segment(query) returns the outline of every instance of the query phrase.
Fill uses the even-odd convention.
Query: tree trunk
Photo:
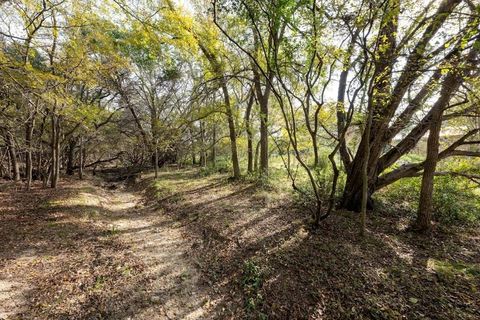
[[[217,129],[216,124],[213,125],[212,140],[212,147],[211,151],[210,160],[212,164],[213,167],[215,167],[216,161],[216,145],[217,133]]]
[[[312,144],[314,155],[314,167],[318,167],[319,165],[320,160],[319,159],[319,154],[317,141],[317,137],[316,132],[312,132],[311,134]]]
[[[72,175],[74,174],[74,159],[75,153],[76,143],[75,139],[71,138],[69,142],[68,151],[67,166],[66,170],[66,174],[71,176]]]
[[[225,77],[222,82],[222,89],[223,93],[227,117],[229,130],[229,134],[231,150],[231,156],[233,168],[233,178],[236,179],[240,178],[241,173],[240,170],[238,155],[237,148],[237,141],[233,110],[231,104]]]
[[[159,160],[158,147],[157,143],[155,143],[154,152],[154,161],[155,179],[159,178],[158,177],[159,165]]]
[[[251,112],[255,96],[254,95],[254,91],[252,90],[250,94],[250,97],[247,106],[245,116],[245,122],[247,138],[247,172],[249,173],[253,173],[253,134],[251,124]]]
[[[432,108],[432,113],[429,125],[429,134],[427,142],[427,153],[424,168],[420,194],[418,213],[416,221],[412,229],[423,232],[427,232],[431,230],[432,203],[434,178],[439,152],[439,140],[444,108],[448,103],[453,92],[457,90],[462,79],[455,71],[451,71],[447,76],[442,86],[440,97]],[[468,60],[474,59],[475,55],[471,53]]]
[[[422,232],[429,232],[431,228],[432,209],[433,203],[432,203],[434,183],[434,176],[438,159],[439,145],[439,137],[441,126],[441,118],[443,113],[442,110],[437,110],[433,116],[430,126],[430,131],[427,143],[427,156],[425,162],[421,187],[420,194],[417,218],[412,229]]]
[[[27,123],[26,130],[26,174],[27,186],[27,190],[30,190],[32,181],[33,166],[32,151],[33,129],[34,131],[34,116],[33,114]]]
[[[52,113],[51,118],[52,131],[51,144],[52,167],[51,176],[51,188],[56,188],[58,184],[60,172],[60,117]]]
[[[254,166],[254,171],[257,172],[258,170],[258,160],[259,156],[260,142],[259,143],[258,141],[255,149]]]
[[[342,200],[342,207],[358,212],[361,211],[363,180],[363,167],[367,167],[368,188],[367,191],[367,204],[370,209],[372,206],[372,202],[371,195],[373,191],[372,185],[376,179],[377,173],[377,163],[384,146],[383,141],[379,140],[380,133],[378,131],[388,125],[388,119],[385,118],[384,113],[389,104],[391,98],[392,78],[393,67],[395,59],[396,35],[400,5],[398,0],[388,0],[386,3],[386,8],[382,19],[375,50],[378,57],[374,63],[375,67],[369,93],[368,112],[372,114],[372,124],[369,130],[364,130],[357,153],[347,173],[347,179]],[[366,153],[362,152],[367,146],[369,147],[368,158],[365,157]]]
[[[360,217],[360,235],[363,236],[365,235],[366,227],[366,218],[368,201],[369,193],[369,187],[368,166],[370,154],[370,147],[368,143],[366,143],[363,151],[365,159],[362,168],[362,193]],[[371,126],[372,124],[373,109],[369,108],[367,119],[364,132],[365,141],[370,141]]]
[[[260,174],[267,176],[268,174],[268,156],[269,158],[268,149],[268,96],[263,96],[260,100],[260,115],[261,119],[260,128]]]
[[[6,136],[10,159],[11,167],[12,172],[13,170],[13,180],[17,182],[21,180],[19,165],[17,157],[17,151],[16,149],[14,136],[10,130],[6,130]]]
[[[83,143],[83,139],[84,138],[80,137],[79,144],[79,179],[82,180],[83,180],[84,160],[84,152]]]
[[[200,141],[201,145],[200,156],[200,163],[201,167],[206,167],[207,163],[207,154],[205,148],[205,126],[203,122],[201,120],[200,123]]]

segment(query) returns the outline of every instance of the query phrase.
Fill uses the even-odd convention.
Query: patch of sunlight
[[[387,235],[384,235],[382,238],[384,243],[389,246],[396,255],[402,260],[409,264],[413,264],[413,257],[414,251],[410,246],[406,245],[395,238]]]
[[[0,279],[0,319],[8,318],[13,317],[16,312],[19,312],[26,303],[26,293],[29,288],[25,284],[8,279]]]
[[[453,262],[444,260],[440,260],[429,258],[427,262],[427,268],[434,271],[438,274],[440,274],[448,278],[452,278],[456,276],[461,276],[472,280],[475,279],[480,279],[480,264],[471,264],[460,262]]]
[[[68,198],[50,201],[45,205],[48,207],[71,206],[101,206],[102,199],[98,196],[93,194],[86,191],[82,191]]]
[[[278,251],[282,251],[286,249],[293,248],[299,244],[306,239],[309,235],[308,231],[303,227],[300,227],[296,232],[296,233],[291,236],[286,240],[284,241],[278,246],[268,251],[271,252]]]

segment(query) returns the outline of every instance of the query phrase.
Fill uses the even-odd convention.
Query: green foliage
[[[480,222],[480,189],[466,179],[448,176],[439,176],[435,178],[433,199],[434,211],[433,218],[438,221],[449,224],[453,223],[458,224],[474,224]],[[396,204],[395,210],[402,209],[413,216],[418,208],[419,194],[421,183],[421,177],[401,179],[378,194],[378,199],[388,205]]]
[[[247,260],[244,264],[243,270],[242,281],[242,285],[246,299],[245,302],[245,307],[250,316],[253,316],[257,319],[267,319],[266,315],[263,313],[261,311],[263,304],[263,297],[260,292],[263,284],[263,277],[261,269],[253,260]]]
[[[211,163],[208,163],[206,167],[201,167],[199,171],[199,175],[202,176],[206,176],[219,173],[230,173],[232,170],[231,162],[227,158],[221,157],[223,158],[218,159],[215,164]]]
[[[477,264],[469,264],[461,262],[449,261],[445,261],[434,259],[429,259],[428,263],[428,267],[432,269],[437,272],[440,277],[445,280],[450,281],[454,280],[454,278],[458,276],[473,280],[476,279],[480,279],[480,266]]]

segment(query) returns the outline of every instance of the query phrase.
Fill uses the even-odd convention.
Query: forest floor
[[[30,193],[9,182],[0,182],[0,319],[330,319],[480,319],[480,233],[478,229],[437,227],[431,236],[426,237],[404,231],[409,221],[404,217],[378,212],[370,212],[366,238],[358,238],[356,216],[347,212],[337,212],[314,231],[308,228],[305,211],[294,204],[290,193],[245,182],[232,183],[225,175],[200,176],[196,169],[162,171],[158,180],[147,174],[138,183],[125,185],[91,178],[85,181],[63,180],[58,190],[43,189],[36,185]]]

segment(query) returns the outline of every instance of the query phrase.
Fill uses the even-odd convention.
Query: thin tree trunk
[[[203,122],[201,120],[200,123],[200,141],[201,145],[200,156],[200,163],[201,167],[206,167],[207,161],[207,156],[205,148],[205,126]]]
[[[68,153],[67,163],[66,174],[69,175],[73,175],[74,173],[74,159],[76,144],[76,142],[74,138],[71,138],[69,142]]]
[[[365,132],[364,134],[366,143],[363,150],[365,159],[364,160],[362,168],[362,196],[361,200],[360,223],[360,234],[362,237],[365,235],[366,227],[366,223],[367,207],[369,195],[369,185],[368,166],[370,154],[370,146],[368,142],[370,139],[372,121],[373,113],[373,108],[370,106],[368,113],[366,126],[365,127]]]
[[[213,126],[212,140],[213,140],[211,152],[211,156],[210,159],[213,167],[215,167],[216,163],[216,146],[217,132],[217,128],[215,123]]]
[[[52,113],[51,118],[52,130],[51,145],[52,165],[51,184],[51,188],[56,188],[58,184],[59,177],[60,171],[60,132],[60,117]]]
[[[235,124],[234,120],[234,116],[226,83],[226,79],[223,78],[222,88],[226,110],[227,117],[229,129],[229,133],[231,150],[231,156],[233,168],[233,178],[236,179],[240,178],[241,173],[240,170],[239,161],[238,157]]]
[[[21,180],[19,165],[17,157],[17,151],[16,149],[14,136],[10,130],[7,130],[6,133],[7,143],[9,151],[11,166],[11,170],[13,170],[13,180],[17,182]]]
[[[258,170],[258,160],[259,156],[260,142],[257,142],[257,144],[255,150],[254,167],[254,171],[257,172]]]
[[[7,175],[8,179],[12,179],[12,166],[11,155],[10,148],[11,147],[7,146]]]
[[[313,149],[314,155],[314,167],[318,167],[319,165],[319,154],[317,141],[317,137],[315,132],[312,132],[311,136]]]
[[[84,157],[83,152],[84,154],[83,141],[83,137],[80,137],[79,142],[79,179],[82,180],[83,180],[84,160]]]
[[[255,96],[254,97],[254,92],[252,89],[250,96],[247,106],[245,116],[245,122],[247,138],[247,172],[249,173],[253,173],[253,134],[251,124],[251,112]]]
[[[154,153],[154,161],[155,179],[157,179],[158,178],[159,164],[158,165],[159,159],[158,150],[158,146],[157,142],[155,142]]]
[[[32,182],[33,170],[32,148],[32,144],[34,125],[34,115],[31,115],[31,119],[27,122],[26,131],[26,174],[27,186],[27,190],[30,190]]]
[[[268,97],[262,97],[260,100],[260,110],[261,116],[260,114],[261,119],[260,128],[260,174],[263,175],[268,176],[268,135]]]

